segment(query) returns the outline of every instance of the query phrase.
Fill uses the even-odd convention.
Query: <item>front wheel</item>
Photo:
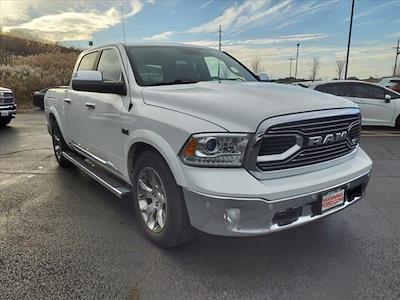
[[[163,248],[169,248],[174,247],[189,241],[193,236],[193,231],[190,223],[181,188],[176,183],[173,175],[164,159],[156,151],[146,151],[140,155],[134,169],[132,184],[134,189],[133,196],[135,210],[140,223],[147,237],[155,244]]]

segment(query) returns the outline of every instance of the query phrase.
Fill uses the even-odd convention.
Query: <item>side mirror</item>
[[[384,98],[386,103],[390,103],[390,102],[392,98],[389,94],[385,94],[385,97]]]
[[[127,91],[125,83],[122,81],[104,81],[102,73],[98,71],[78,71],[72,75],[72,80],[71,85],[73,90],[91,92],[108,93],[122,95],[126,95]]]
[[[259,75],[258,73],[258,77],[261,82],[269,82],[270,80],[270,78],[268,74],[264,73],[260,73]]]

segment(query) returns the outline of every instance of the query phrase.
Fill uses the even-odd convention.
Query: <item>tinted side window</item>
[[[103,80],[108,81],[120,81],[122,77],[122,72],[119,57],[119,55],[116,50],[112,49],[106,49],[108,50],[103,50],[101,55],[97,69],[98,71],[102,72],[103,76]]]
[[[315,86],[315,90],[326,93],[334,95],[336,95],[336,84],[323,84],[325,85],[320,85],[316,87]]]
[[[90,53],[82,57],[78,69],[78,71],[87,71],[94,70],[94,65],[98,52],[92,52],[94,53]]]
[[[352,92],[351,91],[351,87],[349,84],[343,83],[331,83],[333,84],[328,84],[320,85],[315,88],[315,90],[334,95],[338,96],[347,97],[351,97]]]
[[[363,98],[378,99],[383,100],[386,93],[386,90],[382,88],[371,85],[365,84],[363,84],[359,83],[361,84],[356,84],[354,85],[355,93],[355,97],[359,98]]]

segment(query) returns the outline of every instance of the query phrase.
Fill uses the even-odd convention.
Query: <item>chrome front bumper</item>
[[[183,191],[189,215],[192,226],[201,231],[211,234],[223,236],[254,236],[282,230],[294,227],[326,216],[341,210],[363,198],[365,194],[365,190],[369,180],[369,172],[367,174],[345,183],[312,193],[304,195],[271,201],[259,198],[244,198],[222,197],[214,196],[196,192],[183,188]],[[321,213],[321,199],[323,194],[339,188],[345,188],[345,203],[342,205]]]
[[[13,118],[15,117],[16,111],[16,104],[11,104],[9,105],[0,105],[0,117],[7,117],[11,116]]]

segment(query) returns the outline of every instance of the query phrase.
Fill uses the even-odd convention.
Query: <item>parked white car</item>
[[[333,95],[344,97],[356,103],[360,108],[362,116],[362,125],[383,126],[388,126],[400,128],[400,94],[390,89],[366,82],[360,81],[355,81],[345,80],[341,81],[319,81],[303,83],[299,83],[298,85]]]
[[[133,201],[139,222],[148,238],[161,247],[172,247],[190,240],[194,228],[211,234],[227,236],[255,236],[290,228],[321,218],[345,208],[361,199],[364,195],[372,162],[359,145],[361,121],[359,108],[351,101],[305,89],[263,82],[233,57],[217,50],[180,44],[143,44],[130,45],[116,44],[87,49],[77,60],[69,89],[50,89],[45,95],[45,109],[49,133],[52,137],[55,156],[60,166],[76,165],[119,197]]]
[[[390,88],[396,84],[400,83],[400,78],[398,77],[392,77],[388,78],[384,78],[376,84],[383,87]]]

